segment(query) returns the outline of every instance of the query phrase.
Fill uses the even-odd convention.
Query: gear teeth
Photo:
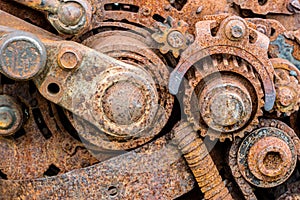
[[[263,109],[264,103],[263,96],[264,98],[264,93],[262,89],[261,83],[252,68],[247,62],[243,61],[239,62],[235,56],[230,57],[222,55],[222,60],[219,64],[216,57],[211,56],[212,61],[212,65],[218,67],[211,67],[205,58],[203,61],[202,68],[195,68],[195,76],[189,82],[190,87],[186,88],[185,97],[185,106],[184,111],[187,116],[188,121],[193,124],[194,130],[201,130],[200,136],[204,137],[209,136],[210,140],[219,139],[222,143],[228,138],[231,142],[236,138],[242,138],[246,136],[244,135],[257,126],[258,122],[258,117],[263,116]],[[201,122],[195,119],[193,113],[198,111],[191,111],[194,109],[191,104],[191,98],[194,93],[194,89],[200,82],[204,77],[208,75],[212,72],[211,68],[217,68],[220,72],[225,71],[231,71],[241,75],[250,81],[255,90],[255,93],[257,97],[257,102],[258,106],[257,110],[253,114],[252,121],[248,125],[248,126],[231,134],[229,133],[222,133],[214,131],[208,128]]]
[[[180,56],[181,50],[185,50],[191,42],[189,39],[192,38],[187,32],[189,28],[188,24],[182,20],[178,21],[173,18],[169,15],[166,20],[162,23],[160,22],[156,23],[154,27],[157,27],[156,33],[152,34],[152,38],[158,43],[163,45],[165,47],[160,47],[160,51],[164,54],[170,51],[171,51],[175,58],[177,58]],[[175,35],[170,33],[174,32],[176,31]],[[179,34],[181,36],[175,36]],[[181,41],[176,41],[179,40]],[[169,42],[172,41],[171,43]]]
[[[223,56],[223,62],[224,66],[229,67],[229,63],[227,58],[225,57],[227,56]]]
[[[172,52],[175,58],[178,58],[180,54],[179,50],[178,49],[174,49],[173,51],[172,49]]]
[[[213,58],[212,61],[213,68],[216,68],[216,70],[218,66],[218,62],[217,59]]]
[[[161,47],[160,50],[162,54],[165,54],[169,52],[169,48],[168,47],[164,45],[164,46]]]

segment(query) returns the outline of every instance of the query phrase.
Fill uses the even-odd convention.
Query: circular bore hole
[[[274,170],[278,168],[280,165],[281,167],[282,161],[283,163],[281,156],[279,152],[268,152],[263,161],[264,164],[268,170]]]
[[[58,84],[54,83],[50,83],[47,88],[48,92],[52,94],[58,94],[60,92],[60,88]]]
[[[116,197],[118,194],[118,189],[114,186],[110,186],[108,189],[108,193],[110,196],[111,197]]]

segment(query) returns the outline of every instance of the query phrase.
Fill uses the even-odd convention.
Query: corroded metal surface
[[[57,199],[61,198],[66,199],[160,199],[173,199],[190,190],[193,186],[193,180],[182,159],[180,159],[180,154],[174,146],[170,146],[163,137],[152,144],[146,145],[142,148],[111,159],[105,162],[93,165],[93,166],[72,171],[59,176],[40,179],[26,180],[0,180],[0,199],[11,199],[24,198],[37,199]]]
[[[300,73],[298,69],[293,65],[286,60],[285,60],[278,58],[273,58],[275,59],[271,59],[273,66],[275,70],[275,86],[277,94],[276,103],[275,110],[276,108],[277,114],[277,115],[281,115],[283,113],[286,115],[290,116],[291,114],[299,109],[299,101],[300,99],[298,91],[299,91],[300,87],[299,83],[300,79]]]
[[[194,68],[190,75],[189,87],[186,88],[184,101],[185,111],[188,117],[188,120],[194,124],[196,130],[201,130],[201,136],[209,135],[212,138],[220,137],[223,142],[226,138],[232,139],[237,136],[243,137],[245,132],[258,123],[257,117],[262,115],[261,106],[269,106],[265,101],[264,105],[262,98],[263,91],[261,91],[263,83],[265,90],[270,90],[270,93],[265,95],[265,100],[272,104],[272,92],[274,96],[273,83],[267,83],[268,78],[272,79],[273,69],[268,60],[264,66],[258,65],[256,58],[252,56],[250,49],[257,48],[258,44],[249,48],[248,52],[251,57],[248,57],[244,49],[247,45],[251,45],[248,40],[249,30],[240,19],[230,18],[223,22],[222,29],[217,33],[217,37],[212,36],[209,28],[211,21],[207,21],[206,28],[208,32],[203,32],[203,24],[198,24],[199,31],[195,41],[183,55],[182,61],[172,73],[169,86],[173,88],[177,85],[179,77],[182,77],[182,72],[193,66]],[[233,29],[234,25],[230,22],[237,22],[237,30]],[[240,45],[243,43],[243,50],[235,45]],[[241,34],[247,34],[242,38],[238,38]],[[203,50],[199,50],[195,46],[200,46]],[[266,82],[259,82],[259,77]],[[258,51],[265,51],[264,55],[266,55],[266,50],[260,49]],[[264,42],[259,46],[264,47]],[[257,42],[264,41],[258,39]],[[220,49],[225,52],[220,53]],[[212,40],[207,42],[208,38]],[[247,127],[243,126],[248,123]],[[265,70],[264,73],[261,69]]]
[[[174,128],[174,138],[179,148],[182,152],[189,166],[192,171],[195,178],[201,190],[204,194],[204,199],[232,199],[232,198],[222,179],[222,178],[219,174],[217,169],[213,161],[208,152],[204,142],[198,136],[188,122],[182,122]]]
[[[34,199],[174,199],[188,199],[194,194],[193,199],[299,199],[299,182],[300,128],[299,124],[300,14],[299,0],[261,0],[255,1],[243,0],[217,1],[195,0],[42,0],[1,0],[0,5],[0,70],[1,74],[0,93],[0,156],[0,199]],[[192,194],[181,196],[194,188]]]
[[[258,187],[265,187],[267,188],[279,185],[288,179],[295,169],[298,155],[299,157],[299,140],[291,128],[282,122],[274,120],[261,120],[260,123],[259,128],[251,132],[241,143],[237,155],[237,164],[242,175],[248,182]]]

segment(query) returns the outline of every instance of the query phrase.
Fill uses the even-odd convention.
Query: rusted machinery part
[[[220,176],[218,171],[203,141],[193,129],[189,122],[181,122],[176,126],[174,127],[173,132],[176,143],[183,154],[185,159],[193,174],[204,196],[205,199],[233,199],[227,188],[226,188],[221,176]]]
[[[169,89],[172,94],[177,94],[181,82],[185,74],[191,66],[203,58],[209,56],[222,53],[226,53],[230,55],[239,57],[250,63],[258,74],[260,79],[262,80],[262,84],[264,89],[265,99],[264,109],[268,111],[273,108],[275,100],[275,90],[273,82],[273,78],[274,70],[267,56],[267,52],[269,43],[269,39],[264,35],[250,28],[242,18],[235,16],[225,18],[219,27],[215,26],[219,17],[213,15],[209,21],[202,21],[196,24],[196,35],[195,42],[181,55],[181,59],[175,70],[171,74],[169,84]],[[215,34],[216,29],[217,28],[217,32]],[[249,38],[253,38],[250,41]]]
[[[265,15],[269,13],[283,14],[290,15],[294,13],[294,10],[291,9],[295,7],[293,5],[296,3],[291,3],[295,0],[290,1],[291,0],[278,0],[274,1],[262,0],[257,1],[247,0],[234,0],[234,4],[235,3],[241,7],[241,9],[245,9],[250,10],[254,13],[262,15]]]
[[[42,95],[51,101],[63,107],[94,125],[101,130],[89,137],[101,137],[116,140],[128,140],[133,138],[141,140],[138,145],[147,142],[160,132],[162,126],[156,124],[160,119],[162,123],[166,122],[167,118],[164,108],[159,106],[160,101],[158,92],[156,89],[156,84],[150,73],[145,70],[135,66],[122,63],[109,57],[91,50],[83,46],[78,46],[85,55],[76,68],[70,71],[59,67],[55,58],[56,57],[55,52],[69,48],[69,51],[76,52],[77,47],[72,44],[66,45],[59,49],[56,44],[51,43],[53,54],[50,57],[54,56],[48,63],[51,67],[46,76],[34,80]],[[129,108],[129,110],[135,114],[126,119],[125,113],[118,112],[115,108],[123,110]],[[132,96],[128,96],[124,99],[124,92],[131,92]],[[116,145],[115,149],[123,149],[121,143],[119,147]],[[118,92],[118,87],[122,88],[122,91]],[[132,144],[131,148],[137,147]],[[88,50],[85,53],[84,49]],[[89,59],[94,57],[96,59]]]
[[[278,198],[276,199],[279,200],[296,200],[300,199],[300,183],[298,180],[297,182],[290,184],[288,184],[287,191]]]
[[[274,58],[280,58],[285,59],[292,63],[294,65],[299,69],[300,69],[300,58],[299,54],[300,50],[300,46],[298,42],[295,40],[288,39],[286,35],[288,33],[284,33],[277,36],[276,40],[275,40],[270,43],[271,44],[271,48],[270,55]]]
[[[192,35],[187,32],[188,28],[188,24],[182,20],[178,21],[178,22],[171,17],[170,16],[165,20],[164,24],[160,22],[156,23],[157,29],[154,34],[152,34],[153,39],[157,42],[161,44],[159,49],[161,53],[165,54],[170,51],[171,51],[175,58],[179,57],[180,53],[187,48],[188,45],[192,43],[194,39]]]
[[[123,63],[104,55],[84,46],[73,42],[59,41],[41,38],[47,49],[47,70],[35,77],[34,80],[41,94],[50,101],[56,103],[93,124],[105,133],[103,137],[107,139],[107,135],[115,140],[122,140],[132,138],[138,139],[139,141],[126,147],[116,146],[115,149],[133,148],[148,141],[158,134],[168,119],[172,105],[172,96],[167,93],[168,99],[160,99],[166,96],[166,89],[161,97],[156,85],[162,83],[159,81],[167,78],[168,71],[162,67],[161,75],[158,73],[152,77],[153,69],[149,71],[140,67]],[[131,108],[136,114],[133,118],[126,122],[122,121],[123,112],[118,116],[112,116],[109,112],[110,107],[107,103],[117,99],[121,102],[112,102],[124,110],[126,106]],[[134,99],[127,98],[123,98],[116,88],[116,85],[129,90],[126,91],[138,91],[133,95]],[[112,96],[103,98],[109,89]],[[160,62],[159,65],[165,66],[158,58],[154,58]],[[92,108],[93,115],[90,114],[90,110],[85,108]],[[16,51],[11,56],[19,56]],[[152,50],[148,50],[148,55],[151,55]],[[118,118],[119,122],[114,121],[114,117]],[[115,84],[117,79],[120,84]],[[117,111],[112,115],[118,115]],[[140,105],[139,108],[133,105]],[[159,86],[163,87],[166,83]],[[163,107],[166,106],[166,111]],[[163,102],[167,100],[166,104]],[[156,54],[152,53],[152,56]]]
[[[271,59],[272,64],[275,70],[275,76],[274,80],[276,92],[276,99],[274,109],[277,113],[277,117],[283,114],[286,116],[290,116],[295,111],[299,110],[300,98],[299,94],[300,86],[300,71],[292,64],[288,61],[283,59],[278,58],[275,58]]]
[[[13,97],[3,94],[1,95],[0,96],[0,135],[2,136],[6,136],[11,135],[15,133],[20,129],[23,124],[24,119],[23,118],[23,110],[20,104]]]
[[[234,149],[230,153],[237,154],[230,159],[236,159],[239,172],[245,180],[258,187],[267,188],[278,186],[287,180],[293,172],[296,166],[298,156],[299,160],[299,139],[292,129],[282,122],[277,120],[268,120],[262,119],[257,129],[253,130],[240,144],[237,140],[232,148],[235,148],[238,143],[239,148],[237,153],[233,153]]]
[[[0,158],[2,162],[0,163],[1,177],[10,180],[19,180],[39,178],[60,174],[76,169],[89,166],[98,162],[86,149],[82,143],[76,140],[66,131],[57,127],[57,122],[53,115],[57,112],[51,109],[48,102],[40,96],[32,83],[15,82],[2,76],[1,81],[1,99],[3,106],[9,103],[9,107],[16,106],[11,99],[18,100],[18,107],[22,108],[23,122],[23,126],[11,136],[7,137],[0,137],[0,145],[1,153]],[[109,158],[108,154],[103,156],[102,160]],[[8,100],[5,102],[2,100]]]
[[[235,181],[239,187],[242,193],[244,198],[247,200],[256,200],[257,198],[252,187],[251,186],[243,177],[237,163],[237,153],[239,149],[240,144],[242,141],[242,139],[241,138],[237,138],[232,144],[229,153],[228,160],[228,164],[231,170],[232,175]]]
[[[191,190],[193,186],[194,182],[193,178],[176,148],[168,143],[164,137],[163,137],[143,147],[92,166],[71,171],[62,175],[44,178],[28,180],[6,180],[0,179],[0,199],[15,199],[20,198],[41,199],[56,198],[73,199],[153,199],[174,199]]]
[[[135,137],[135,132],[133,131],[127,133],[125,141],[122,136],[116,135],[112,132],[109,134],[114,137],[96,135],[87,130],[95,130],[87,124],[76,122],[79,120],[66,113],[75,128],[79,130],[79,135],[94,145],[105,148],[117,150],[124,149],[131,149],[144,143],[148,140],[149,136],[158,134],[165,125],[170,116],[173,105],[173,98],[169,93],[167,88],[169,73],[167,66],[162,61],[146,44],[145,38],[130,32],[122,31],[105,31],[88,38],[83,44],[100,52],[124,62],[146,70],[151,76],[155,82],[158,99],[157,100],[157,108],[159,113],[154,124],[150,124],[153,128],[145,126],[144,134],[139,137]],[[144,108],[147,103],[142,91],[141,91],[121,79],[118,84],[118,79],[113,79],[113,85],[108,84],[103,95],[96,100],[103,103],[103,108],[100,114],[106,116],[107,121],[111,121],[111,126],[119,127],[119,132],[127,132],[121,128],[125,125],[130,126],[137,123],[143,118],[149,118],[150,111]],[[105,130],[107,134],[112,128],[110,127]],[[128,100],[124,101],[124,96],[128,96]],[[84,129],[83,124],[88,127]],[[114,45],[110,45],[113,41]]]
[[[12,79],[19,80],[26,80],[31,79],[36,76],[40,74],[45,68],[46,63],[47,55],[46,49],[43,43],[34,35],[30,33],[21,31],[15,31],[1,27],[0,30],[2,32],[1,37],[0,46],[0,71],[8,77]]]
[[[286,32],[286,28],[279,22],[276,20],[271,19],[253,18],[246,18],[247,21],[252,23],[255,24],[256,28],[256,30],[264,34],[268,37],[269,37],[270,41],[274,41],[280,35],[285,33]],[[269,49],[270,51],[270,46]]]
[[[217,36],[212,36],[209,28],[208,33],[201,32],[192,45],[194,48],[188,50],[182,54],[183,59],[171,74],[169,85],[172,89],[178,82],[178,78],[184,74],[185,70],[189,69],[186,77],[189,81],[189,85],[185,87],[185,95],[183,101],[184,110],[189,120],[194,126],[195,130],[200,130],[202,136],[208,135],[213,139],[219,138],[222,142],[228,137],[231,141],[235,137],[243,137],[245,132],[252,129],[258,122],[258,117],[262,115],[262,107],[270,107],[270,99],[266,98],[269,102],[267,106],[263,99],[262,83],[260,81],[263,75],[261,69],[267,69],[259,62],[249,53],[250,57],[243,51],[248,44],[248,35],[245,40],[241,34],[241,40],[245,43],[243,48],[236,47],[239,45],[238,38],[229,40],[225,34],[229,35],[231,25],[222,25],[219,29]],[[243,22],[235,18],[229,19],[225,23],[237,22],[239,28],[244,27],[243,34],[248,34],[248,30],[244,26]],[[266,59],[264,59],[268,64],[270,69],[268,70],[271,74],[263,74],[272,79],[272,66]],[[209,47],[204,46],[202,50],[195,52],[196,46],[201,48],[204,44]],[[269,90],[273,90],[273,83],[264,83],[268,84]],[[205,44],[210,41],[203,38],[212,37],[210,44]],[[235,30],[232,30],[236,38],[240,32],[235,33]],[[223,41],[216,40],[219,36]],[[180,70],[180,75],[176,73]],[[217,47],[213,46],[215,42]]]
[[[151,0],[142,1],[136,0],[97,0],[93,1],[81,0],[74,0],[70,1],[68,0],[58,3],[54,0],[46,0],[42,5],[40,0],[29,1],[27,0],[15,0],[15,1],[39,10],[43,10],[47,13],[50,13],[48,18],[50,22],[56,19],[57,24],[52,23],[57,30],[64,34],[78,34],[82,32],[71,32],[69,27],[66,28],[64,22],[68,19],[77,19],[81,12],[80,11],[84,11],[82,16],[85,16],[86,22],[91,22],[86,24],[80,31],[86,31],[98,28],[99,22],[110,20],[121,21],[125,19],[131,22],[134,22],[142,25],[146,27],[152,27],[154,22],[159,21],[164,21],[160,19],[167,19],[168,16],[173,16],[184,21],[188,21],[190,25],[190,30],[194,31],[194,26],[197,21],[201,20],[204,15],[221,12],[225,9],[231,13],[236,13],[236,12],[229,3],[225,0],[213,2],[214,6],[207,6],[207,0],[193,0],[185,2],[170,1],[166,0],[161,1]],[[58,9],[66,4],[70,6],[63,9]],[[78,6],[72,5],[75,4],[81,5],[81,9],[78,10]],[[76,25],[70,28],[77,29]],[[50,16],[54,14],[54,19]],[[63,13],[60,16],[59,13]]]
[[[227,138],[232,140],[236,137],[242,138],[246,132],[253,129],[258,123],[258,117],[263,115],[262,108],[264,104],[263,99],[263,92],[257,74],[249,63],[234,56],[223,54],[219,55],[214,55],[195,64],[193,70],[188,73],[189,85],[185,86],[184,109],[189,121],[193,123],[195,130],[200,130],[202,136],[208,135],[213,140],[219,138],[222,142]],[[200,66],[203,66],[202,70]]]
[[[81,34],[89,29],[91,21],[92,15],[92,7],[88,1],[84,0],[66,0],[62,1],[54,0],[14,0],[17,2],[35,9],[43,11],[46,11],[48,20],[57,31],[62,34],[72,35]]]

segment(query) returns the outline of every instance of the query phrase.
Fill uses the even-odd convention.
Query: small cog
[[[180,54],[180,51],[185,50],[188,46],[190,44],[194,41],[193,36],[187,32],[188,28],[188,24],[182,20],[177,21],[172,18],[172,17],[168,16],[164,23],[160,22],[156,23],[157,28],[154,34],[152,34],[152,38],[157,42],[161,44],[160,47],[160,52],[164,54],[168,53],[170,50],[174,56],[174,57],[178,58]]]

